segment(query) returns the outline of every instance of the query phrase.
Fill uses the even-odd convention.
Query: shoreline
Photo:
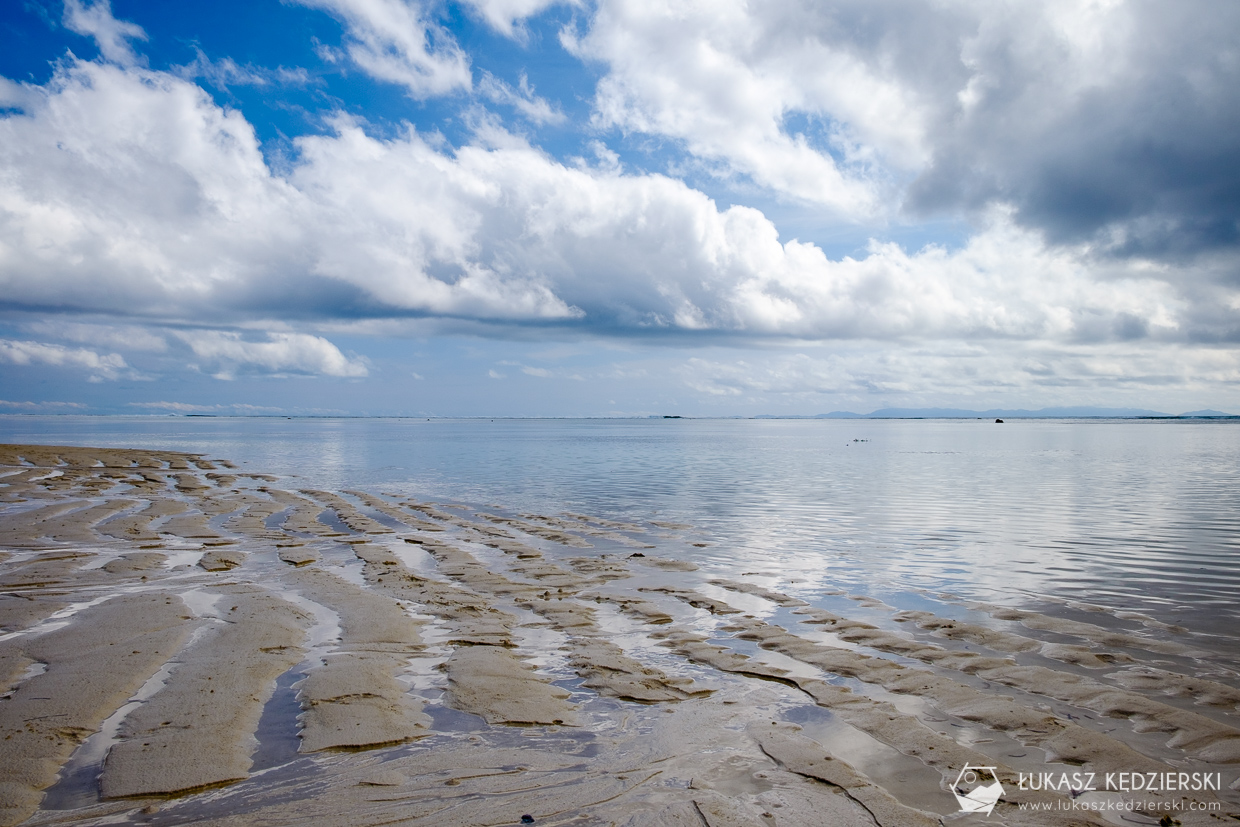
[[[189,453],[0,445],[0,824],[132,823],[354,823],[516,824],[527,814],[540,824],[933,824],[962,817],[951,789],[964,765],[993,767],[1005,790],[990,819],[1002,824],[1121,823],[1084,807],[1114,793],[1017,789],[1021,772],[1219,772],[1221,791],[1142,793],[1149,802],[1219,804],[1217,812],[1173,811],[1184,825],[1240,814],[1234,783],[1240,771],[1240,689],[1228,664],[1194,646],[1181,630],[1137,615],[1106,625],[1012,607],[972,603],[969,622],[924,610],[902,610],[862,595],[826,595],[814,605],[768,574],[708,572],[666,550],[687,526],[424,502],[375,492],[284,488],[281,479]],[[270,765],[251,766],[257,750]]]

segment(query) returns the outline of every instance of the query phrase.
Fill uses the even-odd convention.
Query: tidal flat
[[[629,519],[417,498],[382,490],[323,490],[202,454],[112,448],[0,445],[0,824],[167,824],[704,825],[932,825],[964,817],[952,792],[964,767],[992,767],[1005,789],[989,820],[993,824],[1158,824],[1162,815],[1072,807],[1133,797],[1105,791],[1019,789],[1022,773],[1216,773],[1221,789],[1141,793],[1183,824],[1216,824],[1240,819],[1240,683],[1228,654],[1205,647],[1191,631],[1148,615],[1076,602],[1057,612],[927,592],[917,607],[894,606],[875,596],[819,587],[810,595],[785,572],[706,568],[681,552],[694,546],[694,525],[635,515]]]

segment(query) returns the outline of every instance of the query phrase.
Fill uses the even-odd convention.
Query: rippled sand
[[[416,501],[376,492],[299,490],[272,476],[240,473],[225,461],[169,452],[0,445],[0,824],[125,823],[500,825],[504,824],[731,825],[930,825],[961,817],[950,789],[965,764],[994,767],[1006,790],[988,824],[1159,823],[1145,815],[1021,810],[1022,805],[1104,800],[1107,794],[1016,790],[1021,772],[1221,772],[1223,790],[1141,796],[1149,801],[1191,799],[1216,811],[1174,811],[1179,824],[1214,824],[1240,817],[1233,784],[1240,768],[1240,684],[1231,663],[1196,644],[1193,634],[1138,614],[1043,612],[926,594],[919,607],[896,607],[863,595],[807,593],[771,574],[700,570],[690,558],[692,525],[536,514]]]

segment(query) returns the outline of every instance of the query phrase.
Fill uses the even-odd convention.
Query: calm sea
[[[429,499],[553,514],[567,511],[624,520],[660,520],[690,524],[693,541],[676,550],[719,572],[763,571],[816,588],[832,585],[911,607],[922,589],[1005,603],[1083,600],[1114,609],[1139,611],[1234,641],[1240,609],[1240,421],[993,420],[471,420],[0,416],[0,441],[176,449],[234,460],[247,469],[294,476],[286,485],[392,491]]]

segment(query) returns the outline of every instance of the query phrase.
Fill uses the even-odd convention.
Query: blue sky
[[[1069,2],[693,2],[501,0],[222,0],[208,4],[17,0],[0,7],[0,412],[360,414],[450,416],[754,415],[900,407],[1025,408],[1073,405],[1240,410],[1240,5],[1217,3]]]

